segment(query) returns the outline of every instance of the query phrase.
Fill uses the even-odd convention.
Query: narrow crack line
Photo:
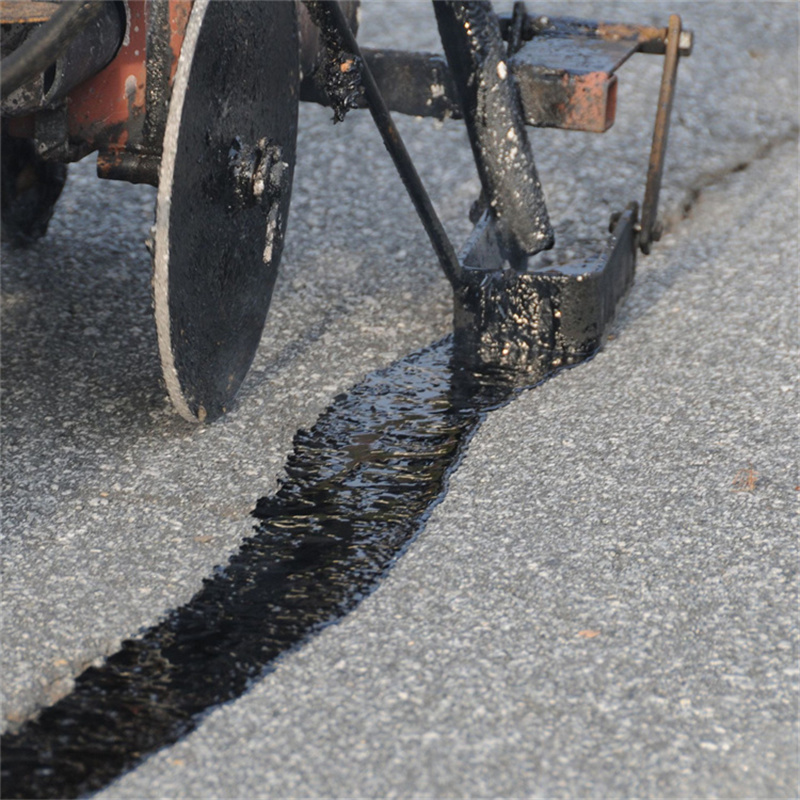
[[[679,210],[667,216],[666,224],[667,230],[672,230],[682,221],[690,216],[695,206],[700,200],[704,191],[723,182],[732,175],[749,169],[754,163],[766,159],[778,148],[786,144],[797,141],[800,134],[800,125],[793,125],[790,130],[783,135],[762,143],[750,157],[744,160],[740,160],[730,166],[708,173],[701,174],[692,184],[685,193],[683,201],[678,206]]]

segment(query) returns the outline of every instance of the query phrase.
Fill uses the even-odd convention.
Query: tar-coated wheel
[[[67,165],[44,160],[37,153],[33,141],[11,137],[3,129],[0,150],[0,199],[3,239],[17,246],[25,246],[33,243],[45,234],[55,206],[65,184],[67,176]]]
[[[190,421],[210,421],[227,411],[248,370],[260,341],[282,251],[295,159],[299,77],[296,3],[292,2],[237,2],[197,0],[193,6],[172,89],[160,171],[154,242],[154,304],[163,374],[172,401],[181,415]]]

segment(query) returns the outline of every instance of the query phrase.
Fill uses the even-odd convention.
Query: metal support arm
[[[501,243],[512,266],[521,270],[525,268],[528,256],[552,247],[554,238],[527,134],[517,84],[508,67],[506,47],[501,35],[499,23],[490,2],[465,2],[461,0],[447,0],[433,3],[440,34],[459,98],[484,194],[496,220]]]

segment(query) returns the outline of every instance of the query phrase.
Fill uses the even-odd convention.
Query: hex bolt
[[[256,149],[257,153],[257,162],[252,183],[252,189],[253,195],[258,202],[269,201],[279,194],[283,183],[285,171],[288,165],[282,159],[282,149],[279,145],[268,143],[266,139],[261,139]]]
[[[233,191],[236,208],[244,208],[263,203],[270,203],[280,192],[286,165],[282,158],[282,148],[265,138],[260,139],[255,146],[243,144],[240,138],[236,137],[231,145],[228,157]]]

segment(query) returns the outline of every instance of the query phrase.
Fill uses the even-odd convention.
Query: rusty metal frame
[[[191,7],[191,0],[125,0],[126,27],[124,40],[113,60],[103,69],[70,92],[68,104],[56,109],[47,109],[28,116],[4,120],[11,135],[39,140],[49,156],[58,160],[76,160],[93,151],[98,150],[97,171],[99,177],[157,184],[162,142],[171,83],[174,76]],[[47,16],[49,3],[24,3],[14,18],[18,21],[24,11],[25,22]],[[4,4],[3,13],[6,19],[13,9]]]
[[[113,61],[101,72],[71,93],[67,125],[74,158],[99,149],[98,174],[102,177],[155,182],[166,98],[177,61],[192,0],[124,0],[128,22],[125,41]],[[517,45],[509,55],[508,67],[518,83],[526,125],[601,132],[613,125],[616,108],[617,82],[615,72],[634,52],[665,54],[670,36],[668,28],[545,16],[519,16],[515,35],[512,14],[497,15],[503,37],[517,37]],[[362,48],[364,54],[389,109],[410,115],[461,118],[462,112],[450,69],[442,55]],[[0,19],[14,23],[45,21],[59,4],[20,0],[0,3]],[[301,86],[301,99],[326,104],[326,97],[309,74]],[[8,129],[15,135],[31,137],[36,134],[32,118],[13,119]],[[678,34],[678,55],[689,55],[692,47],[692,33],[681,30]],[[647,220],[648,202],[643,206],[643,223]]]
[[[603,132],[613,124],[616,109],[617,69],[635,52],[666,55],[641,218],[640,247],[645,254],[661,232],[656,217],[672,101],[679,57],[691,53],[693,38],[673,16],[668,27],[646,26],[555,17],[526,15],[521,4],[513,14],[497,15],[501,35],[509,42],[506,64],[517,85],[525,125]],[[48,159],[73,160],[98,149],[97,169],[99,177],[157,184],[166,109],[192,0],[123,0],[128,22],[124,41],[110,65],[72,91],[66,107],[3,121],[10,135],[39,139]],[[389,108],[410,115],[463,118],[464,112],[452,68],[441,55],[363,48],[362,54]],[[59,3],[21,0],[0,3],[0,18],[4,23],[29,24],[48,20]],[[324,94],[308,75],[301,86],[301,99],[327,103]],[[495,227],[484,230],[484,237],[508,237]]]
[[[645,192],[642,210],[641,228],[639,242],[642,252],[648,255],[652,241],[658,241],[661,236],[661,227],[657,220],[657,210],[664,165],[671,113],[675,90],[680,53],[681,27],[681,18],[677,15],[672,15],[670,19],[663,72],[660,90]]]
[[[576,19],[525,16],[518,27],[519,42],[509,53],[508,67],[518,83],[525,121],[528,126],[599,132],[607,131],[615,121],[617,94],[617,70],[635,53],[666,55],[670,28]],[[363,57],[371,69],[389,110],[416,116],[459,119],[463,116],[450,67],[440,54],[362,48]],[[301,84],[301,100],[327,105],[326,95],[310,73]],[[691,53],[694,38],[690,31],[681,30],[678,36],[678,54],[685,57]],[[502,35],[507,42],[513,36],[512,15],[497,15]],[[359,100],[358,107],[366,107],[366,101]]]

